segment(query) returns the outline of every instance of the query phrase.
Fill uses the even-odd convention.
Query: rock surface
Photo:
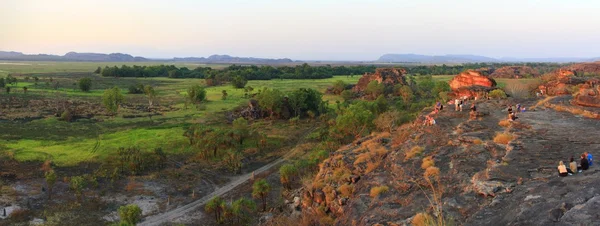
[[[476,120],[468,120],[468,112],[442,111],[434,116],[437,122],[436,126],[424,126],[419,122],[432,111],[426,108],[415,123],[399,128],[392,134],[387,133],[375,134],[338,150],[322,163],[310,189],[306,191],[305,198],[315,197],[313,202],[302,209],[324,209],[336,218],[335,225],[403,225],[419,212],[434,213],[426,195],[431,196],[432,192],[424,176],[424,168],[431,164],[440,169],[440,187],[443,191],[441,202],[445,216],[453,219],[457,225],[599,225],[600,215],[597,210],[600,204],[600,169],[596,163],[588,171],[564,178],[556,176],[556,164],[585,150],[597,155],[600,144],[596,141],[600,134],[600,120],[590,119],[548,109],[541,109],[518,114],[519,119],[508,127],[499,127],[498,122],[507,118],[503,107],[509,102],[492,100],[477,103],[478,111],[490,113]],[[494,141],[497,133],[510,133],[515,138],[506,144],[500,144]],[[534,105],[532,101],[523,105]],[[359,176],[361,180],[351,180]],[[427,158],[433,161],[426,164]]]
[[[361,92],[365,90],[370,82],[374,80],[378,81],[380,83],[391,85],[402,84],[406,86],[407,82],[405,78],[406,70],[399,68],[377,68],[375,73],[365,73],[359,80],[357,84],[353,87],[353,91],[357,92]]]
[[[497,69],[491,74],[490,75],[491,78],[517,78],[515,79],[524,78],[530,78],[539,77],[540,75],[539,71],[530,67],[526,66],[505,66]]]

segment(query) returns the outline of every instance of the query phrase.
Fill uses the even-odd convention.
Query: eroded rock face
[[[574,98],[573,103],[582,106],[592,107],[596,107],[600,108],[600,86],[592,87],[586,84],[586,85],[582,86],[577,96]]]
[[[554,78],[544,84],[539,86],[539,90],[545,94],[550,95],[565,95],[570,94],[573,92],[577,92],[576,89],[569,89],[569,87],[586,83],[592,87],[598,83],[598,79],[589,77],[591,75],[600,75],[600,62],[596,62],[592,63],[584,63],[572,65],[567,67],[561,68],[552,73],[554,76]],[[583,104],[587,101],[582,101]]]
[[[379,83],[390,84],[388,85],[404,84],[404,85],[408,84],[405,79],[406,70],[399,68],[377,68],[375,73],[366,73],[360,78],[358,82],[352,89],[356,92],[361,92],[365,90],[370,82],[374,80],[378,81]]]
[[[472,96],[476,96],[480,93],[484,92],[488,92],[494,89],[496,85],[496,81],[492,78],[488,77],[484,75],[480,72],[475,70],[468,70],[459,74],[452,79],[449,84],[455,96],[466,96],[470,97]]]
[[[539,71],[530,67],[526,66],[507,66],[496,69],[491,75],[490,73],[490,77],[495,78],[516,78],[516,79],[520,78],[535,77],[539,77],[540,75]]]

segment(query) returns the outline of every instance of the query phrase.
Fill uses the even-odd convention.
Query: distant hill
[[[143,62],[147,61],[162,62],[187,62],[210,63],[254,63],[258,64],[281,63],[290,63],[295,62],[288,58],[278,59],[258,58],[250,57],[235,57],[227,55],[212,55],[207,58],[203,57],[190,57],[166,59],[152,59],[120,53],[112,53],[108,54],[98,53],[85,53],[69,52],[62,56],[57,55],[39,54],[24,54],[20,52],[6,51],[0,51],[0,60],[32,61],[75,61],[98,62]]]
[[[376,61],[379,62],[404,63],[486,63],[509,62],[555,62],[559,63],[574,62],[591,62],[600,60],[600,58],[582,58],[568,57],[560,58],[562,57],[554,58],[514,58],[512,57],[494,58],[476,55],[441,55],[437,56],[413,54],[384,54]]]
[[[256,58],[252,57],[234,57],[227,55],[212,55],[207,58],[202,57],[200,58],[194,57],[178,58],[174,58],[173,61],[182,62],[193,62],[214,63],[290,63],[295,62],[290,59],[286,58],[280,59]]]

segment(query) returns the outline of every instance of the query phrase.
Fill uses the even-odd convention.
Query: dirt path
[[[159,225],[166,222],[169,222],[175,219],[183,216],[195,210],[199,207],[203,206],[213,197],[222,195],[230,191],[240,185],[251,179],[252,173],[249,173],[238,177],[224,186],[205,196],[195,201],[185,205],[160,214],[148,217],[142,222],[137,225],[145,225],[149,226],[154,225]],[[286,160],[282,157],[256,170],[255,171],[255,175],[266,171]]]
[[[170,222],[176,219],[192,212],[205,205],[208,201],[214,197],[223,195],[251,179],[253,173],[256,175],[269,170],[285,161],[287,159],[294,155],[293,147],[304,141],[306,136],[315,130],[318,127],[312,127],[297,141],[290,151],[280,158],[249,173],[237,177],[222,187],[217,189],[211,193],[195,201],[160,214],[147,217],[137,225],[147,226],[160,225],[167,222]]]

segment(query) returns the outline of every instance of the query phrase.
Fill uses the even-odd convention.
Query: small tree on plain
[[[219,196],[217,196],[213,198],[205,205],[205,211],[209,213],[215,212],[215,219],[217,223],[220,223],[222,220],[222,215],[224,208],[225,203],[223,199]]]
[[[271,186],[269,184],[266,179],[260,179],[253,184],[253,189],[252,196],[255,198],[260,198],[262,201],[263,207],[263,211],[266,211],[267,207],[267,197],[271,190]]]
[[[118,111],[120,104],[124,101],[124,97],[121,93],[119,88],[117,87],[113,87],[115,88],[105,90],[105,91],[102,98],[103,99],[103,103],[107,110],[112,113],[114,114]]]
[[[89,78],[83,78],[79,80],[78,84],[81,91],[88,92],[91,90],[92,84],[92,80]]]
[[[140,207],[134,204],[130,204],[128,205],[119,207],[118,211],[121,222],[121,224],[130,225],[132,226],[137,224],[141,219],[141,217],[142,211]]]
[[[51,170],[45,173],[45,179],[47,184],[48,196],[48,200],[52,199],[51,198],[52,191],[53,187],[56,182],[57,178],[57,176],[54,170]]]
[[[206,96],[206,90],[202,87],[199,85],[196,85],[189,87],[187,91],[187,96],[189,101],[194,104],[198,104],[205,100]]]
[[[153,88],[153,87],[149,85],[145,85],[147,86],[144,86],[144,92],[145,94],[148,98],[149,102],[149,106],[153,106],[153,103],[156,96],[156,92]]]

